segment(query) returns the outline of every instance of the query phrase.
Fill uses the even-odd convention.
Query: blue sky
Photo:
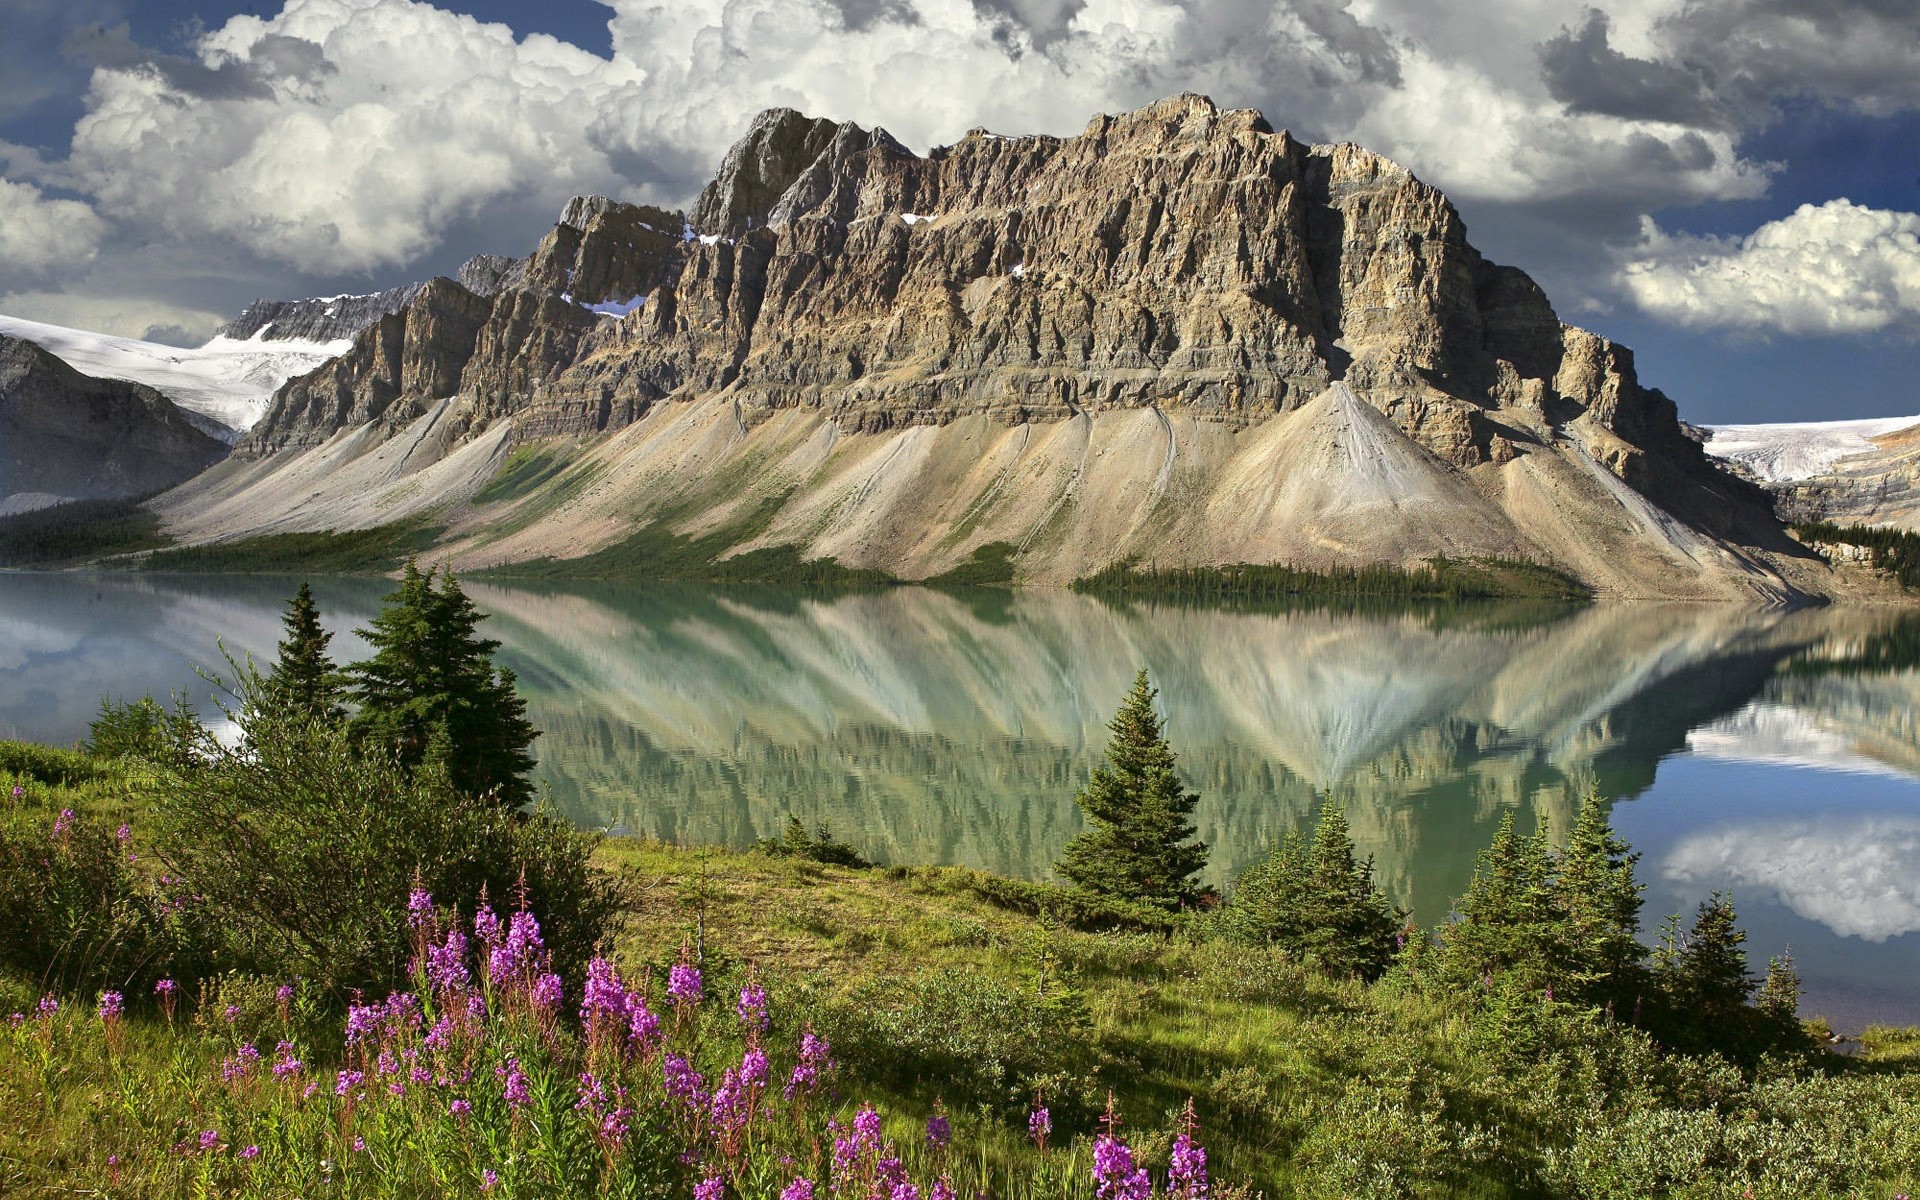
[[[252,4],[111,0],[0,0],[0,313],[191,343],[252,298],[369,290],[450,270],[475,251],[525,253],[573,193],[595,191],[674,206],[687,202],[754,111],[775,104],[886,127],[920,150],[980,125],[1008,132],[1076,132],[1089,117],[1183,90],[1201,91],[1316,140],[1354,140],[1391,155],[1449,193],[1483,253],[1533,273],[1565,318],[1634,347],[1644,377],[1700,423],[1920,413],[1920,5],[1908,0],[1599,0],[1598,5],[1482,0],[566,0],[534,5],[494,0],[260,0]]]

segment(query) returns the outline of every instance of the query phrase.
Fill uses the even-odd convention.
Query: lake
[[[1747,611],[1725,606],[1616,606],[1564,611],[1509,607],[1375,615],[1122,606],[1054,590],[952,594],[913,588],[845,595],[599,584],[516,586],[468,583],[528,700],[542,784],[575,822],[681,842],[747,845],[797,816],[829,827],[880,862],[963,864],[1039,878],[1080,825],[1072,799],[1103,750],[1106,723],[1139,666],[1152,672],[1185,778],[1202,796],[1195,820],[1214,853],[1206,879],[1223,885],[1333,794],[1346,808],[1358,845],[1394,898],[1428,924],[1443,918],[1504,813],[1562,830],[1587,787],[1614,800],[1614,825],[1641,853],[1648,929],[1720,888],[1734,893],[1754,970],[1790,947],[1809,988],[1804,1008],[1853,1031],[1870,1021],[1920,1023],[1920,615],[1896,610]],[[81,738],[101,698],[185,690],[211,715],[210,690],[192,668],[221,665],[220,650],[271,657],[292,579],[0,573],[0,736],[67,744]],[[385,580],[324,579],[313,584],[342,660],[365,650],[351,632],[377,611]]]

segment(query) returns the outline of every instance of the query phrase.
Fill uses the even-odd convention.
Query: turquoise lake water
[[[1080,824],[1071,800],[1103,748],[1106,722],[1138,667],[1151,670],[1187,780],[1203,796],[1195,819],[1214,852],[1207,878],[1224,884],[1333,793],[1393,896],[1427,923],[1442,919],[1504,812],[1562,829],[1587,786],[1614,800],[1614,824],[1640,850],[1649,928],[1719,888],[1733,891],[1755,969],[1790,947],[1809,987],[1805,1009],[1853,1030],[1870,1021],[1920,1022],[1920,624],[1899,610],[1758,612],[1715,606],[1617,606],[1552,613],[1510,608],[1380,616],[1124,607],[1053,590],[959,596],[913,588],[841,596],[600,585],[524,587],[468,582],[528,699],[543,781],[559,808],[579,823],[679,841],[745,845],[780,828],[789,813],[829,826],[879,861],[964,864],[1039,878]],[[0,736],[66,743],[80,739],[101,698],[185,690],[211,715],[210,690],[192,668],[221,665],[220,649],[271,656],[290,579],[0,574]],[[315,580],[340,658],[361,652],[351,630],[376,613],[384,580]]]

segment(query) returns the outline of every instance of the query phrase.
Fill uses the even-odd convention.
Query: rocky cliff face
[[[213,337],[240,340],[329,342],[353,338],[385,317],[405,311],[419,300],[427,284],[414,283],[373,293],[295,300],[254,300],[238,317],[217,329]],[[483,253],[467,261],[457,274],[457,282],[472,292],[487,297],[521,282],[524,261]]]
[[[1796,592],[1767,555],[1794,556],[1755,488],[1717,469],[1682,431],[1670,400],[1638,383],[1630,351],[1565,324],[1524,273],[1483,260],[1448,200],[1398,165],[1353,145],[1309,146],[1250,112],[1183,95],[1091,123],[1077,138],[1005,137],[980,131],[919,157],[882,132],[775,109],[756,120],[687,215],[579,199],[527,261],[476,272],[497,294],[438,280],[361,335],[353,353],[285,387],[241,453],[254,457],[315,446],[369,422],[393,432],[440,401],[464,437],[508,424],[511,440],[633,431],[623,462],[634,480],[595,488],[604,506],[494,551],[510,557],[607,540],[652,508],[734,514],[749,499],[709,485],[730,462],[784,506],[768,537],[907,574],[937,569],[993,536],[1017,544],[1033,572],[1057,577],[1146,548],[1187,560],[1397,561],[1437,552],[1551,557],[1588,576],[1622,578],[1609,561],[1630,545],[1644,552],[1630,591],[1673,569],[1781,597]],[[1312,484],[1336,463],[1368,487]]]
[[[0,511],[69,499],[93,499],[146,496],[181,482],[225,456],[226,445],[203,432],[171,401],[147,385],[85,376],[32,342],[0,335]]]

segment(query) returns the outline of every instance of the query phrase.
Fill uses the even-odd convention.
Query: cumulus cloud
[[[39,187],[0,178],[0,285],[22,286],[48,281],[61,274],[83,268],[95,258],[106,231],[105,222],[85,203],[73,200],[47,198]]]
[[[1853,820],[1790,822],[1718,829],[1681,840],[1667,855],[1661,867],[1666,878],[1698,887],[1759,889],[1770,893],[1791,910],[1840,934],[1878,943],[1920,929],[1920,882],[1912,868],[1920,858],[1920,817],[1877,815]]]
[[[1920,214],[1872,209],[1840,198],[1820,205],[1806,205],[1742,238],[1689,237],[1665,234],[1649,219],[1644,223],[1642,242],[1617,277],[1622,287],[1643,310],[1688,327],[1799,334],[1857,334],[1893,330],[1920,331]]]

